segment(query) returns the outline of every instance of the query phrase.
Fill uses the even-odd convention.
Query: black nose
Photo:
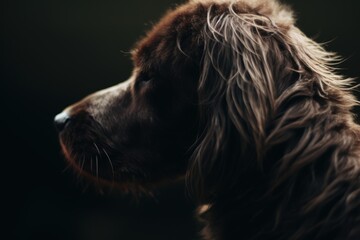
[[[59,132],[63,130],[68,122],[70,121],[70,117],[66,112],[63,112],[59,113],[59,114],[55,116],[54,121],[56,128]]]

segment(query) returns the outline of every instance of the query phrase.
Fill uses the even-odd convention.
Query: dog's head
[[[191,154],[191,145],[195,142],[198,126],[198,113],[196,84],[199,73],[199,62],[184,55],[178,47],[179,41],[185,40],[188,48],[197,47],[193,39],[195,32],[187,28],[191,25],[190,20],[192,14],[184,10],[171,13],[149,32],[146,38],[138,42],[132,52],[134,68],[131,77],[127,80],[117,85],[95,93],[72,105],[67,108],[54,119],[60,135],[60,142],[65,156],[74,169],[82,175],[95,179],[100,182],[116,182],[120,186],[139,189],[159,183],[163,180],[176,179],[183,177]]]
[[[328,64],[334,56],[324,51],[320,46],[304,36],[293,24],[293,19],[290,11],[275,1],[244,1],[199,0],[189,2],[168,13],[136,46],[133,51],[134,70],[130,79],[113,87],[95,93],[64,110],[55,120],[59,129],[62,148],[69,163],[83,175],[98,178],[102,181],[116,181],[120,186],[145,187],[167,180],[175,179],[186,175],[202,200],[209,199],[221,192],[231,191],[235,185],[241,183],[241,177],[255,178],[253,169],[260,171],[265,163],[261,161],[266,153],[281,154],[285,149],[280,146],[297,133],[291,129],[297,126],[290,123],[297,122],[306,111],[317,111],[317,105],[305,104],[307,100],[322,104],[322,99],[332,99],[340,104],[336,111],[348,112],[354,101],[349,95],[341,94],[344,86],[348,83],[332,72]]]

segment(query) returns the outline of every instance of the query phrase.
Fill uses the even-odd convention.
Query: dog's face
[[[112,87],[95,93],[67,108],[56,118],[60,125],[60,141],[66,157],[74,168],[86,175],[97,177],[104,180],[135,184],[140,183],[152,184],[168,177],[172,178],[182,176],[186,168],[189,148],[194,139],[194,134],[197,125],[194,98],[191,93],[181,81],[192,82],[187,79],[163,76],[157,72],[151,73],[143,72],[140,67],[134,71],[133,75],[129,80]]]
[[[176,34],[170,32],[172,23],[167,20],[160,27],[165,31],[159,31],[155,28],[147,37],[138,43],[133,53],[134,68],[132,76],[128,80],[107,89],[99,91],[70,106],[55,118],[60,134],[60,141],[65,156],[71,165],[82,175],[97,179],[101,181],[117,182],[120,186],[133,185],[151,185],[166,180],[180,177],[184,175],[190,153],[190,146],[195,140],[195,135],[197,131],[196,84],[197,73],[196,64],[187,61],[184,55],[179,50],[172,52],[170,45],[174,42],[168,38],[177,38]]]

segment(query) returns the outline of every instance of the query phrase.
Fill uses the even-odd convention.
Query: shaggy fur
[[[194,0],[172,10],[137,44],[133,52],[134,70],[132,77],[124,83],[94,94],[65,110],[68,117],[66,125],[60,134],[64,152],[67,159],[82,175],[104,182],[112,182],[124,190],[150,189],[158,184],[185,176],[187,187],[199,204],[199,219],[204,223],[203,238],[209,240],[316,240],[360,240],[360,138],[359,127],[354,123],[351,108],[358,104],[351,92],[351,79],[346,79],[336,73],[334,66],[339,59],[335,54],[325,51],[322,46],[309,39],[295,26],[291,10],[273,0]]]

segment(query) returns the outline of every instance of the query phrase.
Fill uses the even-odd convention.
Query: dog
[[[198,205],[198,218],[203,223],[202,238],[208,240],[360,240],[360,128],[354,121],[351,109],[359,103],[352,94],[353,81],[338,74],[334,66],[339,60],[336,54],[328,52],[319,44],[305,36],[295,25],[291,8],[274,0],[192,0],[168,12],[132,50],[134,69],[131,77],[122,83],[95,93],[72,105],[54,118],[59,132],[61,146],[67,161],[81,176],[105,184],[112,184],[125,191],[135,192],[150,191],[160,184],[185,179],[186,186]]]

